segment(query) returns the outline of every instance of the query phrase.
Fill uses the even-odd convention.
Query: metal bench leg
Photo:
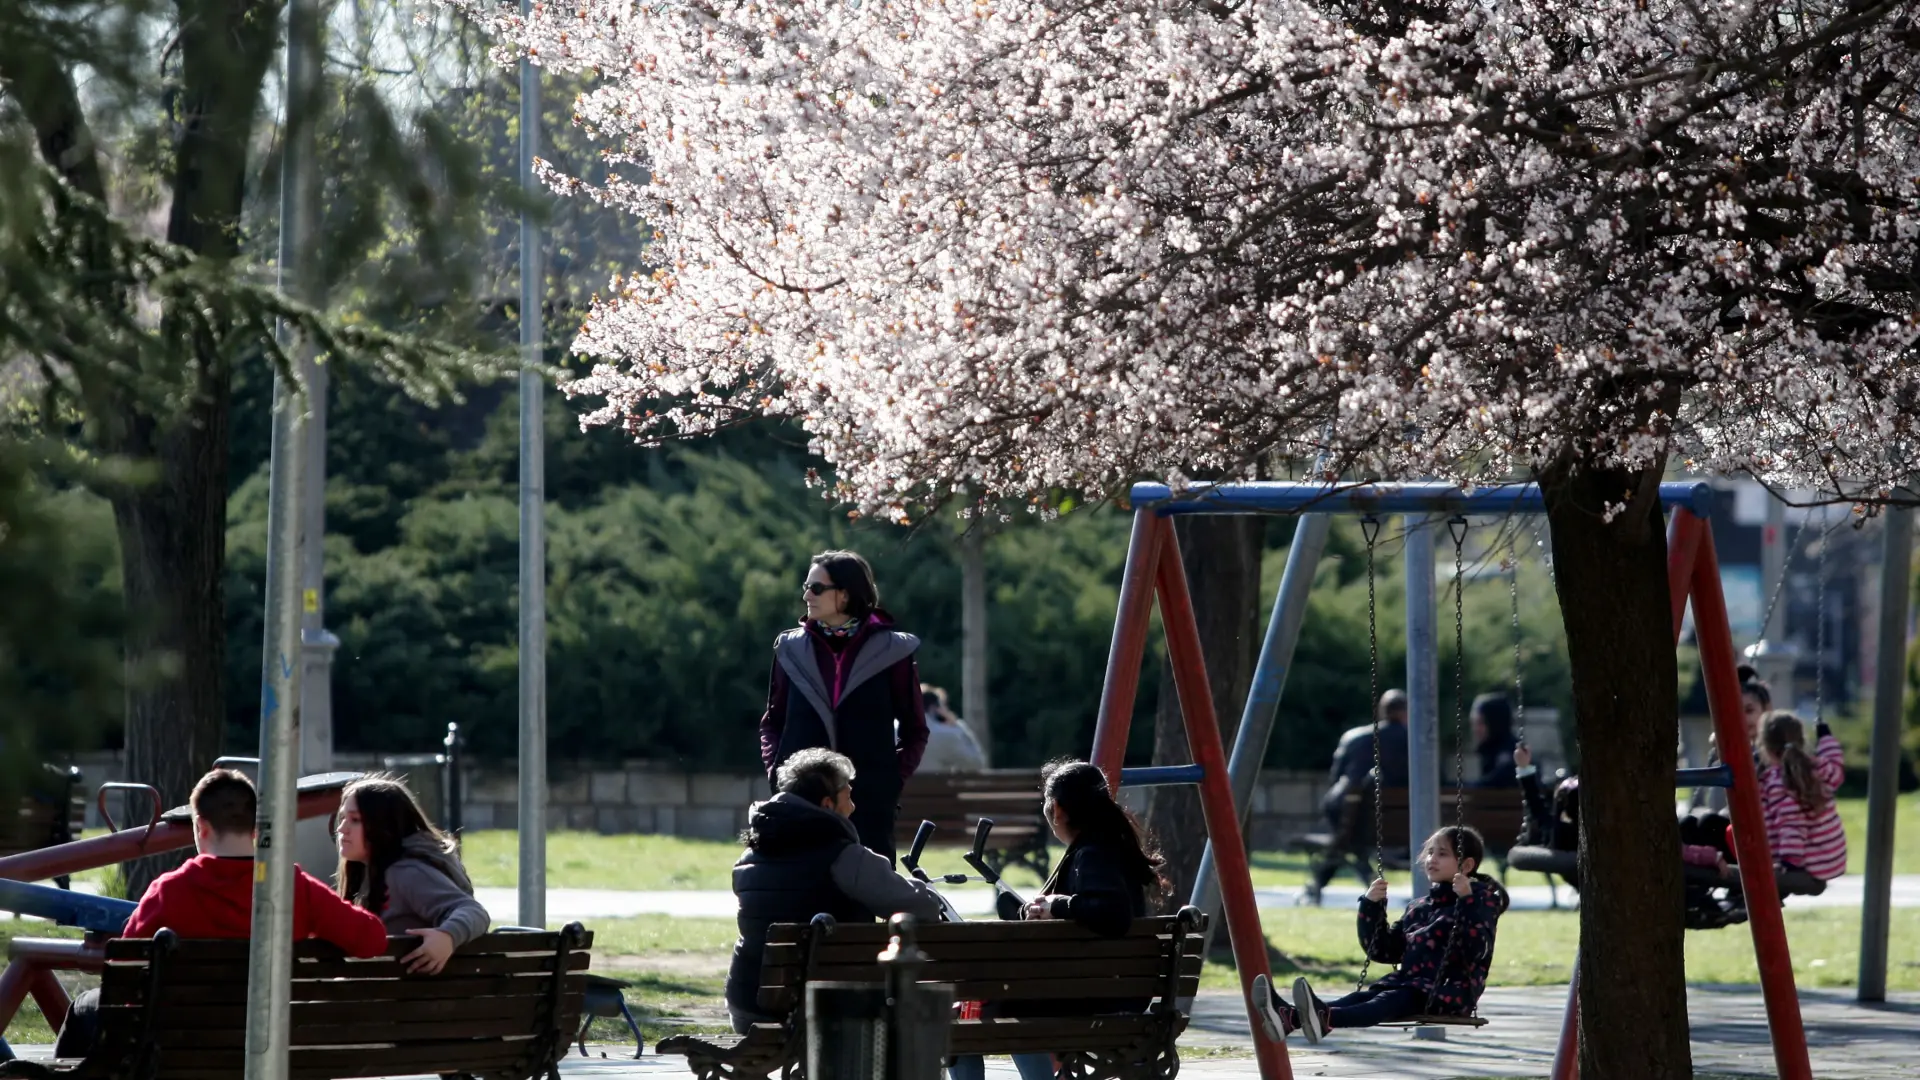
[[[620,1011],[627,1023],[632,1034],[636,1041],[636,1048],[635,1059],[642,1058],[644,1051],[644,1041],[636,1021],[622,995],[620,999]]]

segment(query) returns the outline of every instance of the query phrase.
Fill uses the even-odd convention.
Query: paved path
[[[1295,1039],[1288,1047],[1295,1077],[1423,1079],[1466,1077],[1541,1077],[1548,1075],[1565,992],[1556,988],[1492,989],[1483,996],[1482,1012],[1492,1023],[1478,1030],[1449,1029],[1446,1041],[1417,1040],[1405,1028],[1339,1032],[1317,1048]],[[1824,1080],[1893,1080],[1916,1075],[1914,1055],[1920,1044],[1920,994],[1901,994],[1889,1005],[1862,1008],[1844,991],[1802,991],[1801,1000],[1814,1074]],[[1689,1000],[1695,1069],[1699,1072],[1775,1076],[1761,997],[1753,987],[1690,987]],[[1247,1022],[1237,994],[1209,991],[1197,1001],[1192,1025],[1183,1040],[1182,1076],[1255,1080],[1258,1072],[1250,1057]],[[620,1047],[604,1045],[608,1058],[567,1056],[561,1070],[568,1080],[682,1080],[690,1075],[681,1057],[620,1058]],[[987,1074],[995,1080],[1014,1080],[1010,1060],[990,1059]],[[23,1057],[45,1059],[51,1047],[16,1047]]]
[[[732,893],[725,891],[695,890],[639,892],[558,888],[547,891],[547,915],[550,922],[650,915],[731,917],[737,908]],[[1861,907],[1865,878],[1851,874],[1832,881],[1824,894],[1816,897],[1799,896],[1789,899],[1790,907]],[[476,893],[497,923],[511,924],[517,921],[517,892],[511,888],[480,888]],[[944,890],[965,916],[989,916],[993,911],[991,890],[974,888]],[[1548,886],[1536,884],[1516,884],[1510,888],[1514,910],[1541,910],[1550,907],[1552,898]],[[1894,878],[1891,901],[1895,907],[1920,907],[1920,875],[1899,875]],[[1295,888],[1256,889],[1256,901],[1265,908],[1294,905],[1299,891]],[[1350,880],[1329,887],[1328,903],[1346,907],[1348,891],[1357,898],[1360,890]],[[1577,906],[1577,895],[1564,887],[1557,892],[1561,907]],[[1393,906],[1404,904],[1409,897],[1404,883],[1394,890]]]

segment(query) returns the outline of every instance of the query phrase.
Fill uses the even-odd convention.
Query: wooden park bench
[[[895,826],[899,848],[908,848],[921,821],[933,821],[938,831],[935,835],[955,843],[969,843],[982,817],[995,820],[985,856],[997,873],[1014,864],[1028,866],[1044,879],[1050,871],[1048,846],[1051,832],[1043,817],[1040,772],[1035,769],[1005,769],[966,773],[918,773],[906,782]]]
[[[79,837],[84,813],[84,803],[81,797],[81,773],[77,768],[48,765],[29,775],[28,783],[13,814],[0,816],[0,858],[67,843]],[[63,875],[55,879],[60,888],[69,888],[69,879]]]
[[[1489,859],[1500,865],[1504,876],[1508,851],[1515,845],[1521,833],[1525,811],[1519,787],[1502,788],[1443,788],[1440,793],[1440,825],[1451,825],[1456,819],[1456,796],[1462,797],[1460,814],[1466,824],[1478,830],[1486,841]],[[1335,829],[1291,837],[1286,843],[1286,848],[1351,867],[1363,883],[1371,880],[1370,864],[1376,849],[1373,839],[1374,810],[1367,792],[1350,792],[1343,802],[1340,823]],[[1388,868],[1405,870],[1411,866],[1407,788],[1385,789],[1382,808],[1384,832],[1381,842]]]
[[[559,932],[495,932],[462,946],[438,975],[408,975],[398,959],[419,946],[415,938],[394,939],[382,958],[347,959],[331,944],[307,941],[294,947],[289,1080],[428,1075],[508,1080],[558,1077],[556,1068],[579,1024],[591,935],[576,923]],[[97,1047],[85,1059],[55,1063],[50,1073],[82,1080],[184,1080],[244,1073],[249,943],[244,940],[183,940],[164,930],[153,939],[114,939],[106,943]]]
[[[1178,1068],[1177,1041],[1188,1020],[1176,1003],[1197,991],[1205,917],[1191,906],[1178,915],[1137,919],[1124,937],[1104,938],[1069,921],[936,923],[917,927],[916,944],[929,957],[919,976],[922,982],[953,985],[955,1000],[985,1002],[988,1019],[953,1021],[950,1031],[950,1057],[1038,1052],[1055,1053],[1078,1080],[1146,1080],[1174,1075]],[[744,1036],[675,1035],[658,1043],[659,1054],[685,1054],[698,1080],[734,1080],[797,1075],[805,1068],[805,987],[808,982],[880,982],[884,976],[876,958],[888,943],[887,927],[876,923],[838,925],[819,915],[811,925],[777,924],[769,931],[758,1003],[766,1014],[785,1016],[782,1022],[757,1024]],[[994,1003],[1014,1001],[1067,1001],[1116,997],[1152,1001],[1145,1011],[1041,1018],[992,1018]]]

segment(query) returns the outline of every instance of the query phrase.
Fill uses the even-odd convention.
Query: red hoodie
[[[254,860],[200,854],[182,866],[159,877],[149,887],[119,935],[128,938],[149,938],[165,927],[186,939],[229,939],[250,937]],[[295,867],[293,935],[296,942],[315,938],[333,943],[353,957],[367,958],[384,954],[388,944],[384,925],[377,914],[355,907],[305,871]]]

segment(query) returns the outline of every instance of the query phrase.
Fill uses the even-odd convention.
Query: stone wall
[[[748,804],[767,795],[766,779],[759,775],[684,773],[658,763],[635,760],[617,765],[553,762],[546,819],[548,828],[614,833],[650,833],[720,840],[733,839],[744,827]],[[1254,849],[1278,849],[1289,835],[1321,828],[1317,807],[1324,775],[1318,771],[1268,771],[1255,789],[1248,836]],[[463,829],[515,829],[518,819],[517,776],[510,766],[464,768]],[[386,754],[336,754],[335,769],[354,771],[394,770],[405,774],[432,816],[442,817],[437,767],[407,763]],[[87,829],[105,827],[91,798],[102,782],[123,779],[119,753],[103,752],[76,756],[88,795]],[[1136,809],[1144,807],[1144,790],[1125,791],[1123,800]],[[120,797],[108,803],[117,820],[126,814]]]

